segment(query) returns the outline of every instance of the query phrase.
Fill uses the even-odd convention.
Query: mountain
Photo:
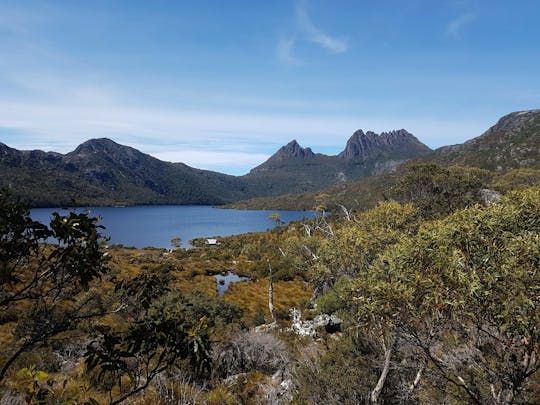
[[[180,163],[163,162],[128,146],[120,145],[108,139],[94,139],[81,144],[74,151],[64,155],[56,153],[37,151],[18,151],[0,143],[0,169],[1,173],[0,186],[9,187],[33,206],[42,206],[71,205],[74,198],[75,203],[83,205],[96,204],[110,205],[139,204],[220,204],[237,200],[245,196],[243,182],[236,177],[208,171],[195,169]]]
[[[435,151],[431,159],[436,162],[447,165],[454,164],[473,166],[496,171],[504,171],[509,169],[528,168],[540,169],[540,109],[514,112],[503,117],[483,134],[462,144],[442,147]]]
[[[396,131],[384,132],[379,135],[371,131],[365,133],[361,130],[356,131],[347,142],[345,150],[338,155],[339,158],[347,160],[364,161],[376,159],[383,160],[401,160],[413,158],[430,153],[431,149],[421,142],[413,135],[404,129],[401,129]]]
[[[525,183],[537,182],[540,177],[540,109],[510,113],[499,119],[497,123],[479,136],[461,144],[442,147],[419,158],[408,161],[412,163],[433,163],[443,166],[460,165],[480,168],[492,171],[495,183],[500,180]],[[391,188],[403,177],[407,170],[408,163],[394,171],[362,178],[340,184],[330,186],[320,191],[297,194],[286,194],[272,198],[257,198],[237,203],[232,207],[247,209],[310,209],[316,205],[315,197],[319,194],[327,194],[329,198],[328,205],[335,207],[339,204],[343,204],[350,208],[365,209],[373,206],[387,196]],[[357,131],[349,141],[344,151],[338,155],[343,159],[365,159],[372,155],[374,148],[371,147],[377,138],[373,135]],[[526,169],[519,173],[514,169]],[[385,150],[379,143],[379,150]],[[408,142],[411,147],[415,142]]]
[[[294,140],[282,147],[273,155],[267,160],[267,166],[280,162],[286,161],[290,159],[307,159],[314,158],[315,154],[312,152],[311,148],[304,148],[300,146],[296,140]],[[257,169],[253,170],[264,170],[262,165]]]
[[[265,162],[252,170],[248,175],[238,177],[193,168],[181,163],[164,162],[130,147],[118,144],[106,138],[88,140],[67,154],[38,151],[19,151],[0,143],[0,187],[9,187],[33,206],[84,205],[173,204],[225,204],[248,198],[319,190],[327,186],[389,170],[405,159],[425,154],[429,149],[405,130],[379,134],[357,131],[349,141],[344,152],[336,156],[316,154],[309,148],[303,148],[294,140],[281,148]],[[370,152],[349,158],[347,154],[356,142]]]
[[[384,132],[379,135],[371,131],[365,133],[361,130],[355,131],[348,141],[344,150],[337,155],[333,156],[313,153],[311,149],[301,147],[295,139],[281,148],[265,162],[253,169],[244,178],[248,183],[250,188],[257,190],[256,196],[269,196],[282,194],[314,191],[350,180],[370,176],[392,170],[406,160],[426,155],[432,151],[406,130],[402,129],[397,131]]]

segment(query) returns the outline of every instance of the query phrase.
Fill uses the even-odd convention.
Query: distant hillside
[[[1,173],[0,186],[7,186],[29,203],[35,206],[46,206],[69,205],[74,201],[78,204],[120,205],[129,204],[219,204],[235,201],[244,196],[243,189],[243,182],[236,177],[208,171],[195,169],[183,164],[164,162],[126,146],[120,145],[108,139],[95,139],[83,143],[72,152],[64,155],[39,151],[18,151],[0,143],[0,167]]]
[[[503,117],[493,126],[480,136],[459,145],[446,146],[436,150],[430,158],[437,163],[448,165],[455,164],[479,167],[490,170],[501,171],[522,168],[540,168],[540,109],[526,111],[514,112]]]
[[[348,141],[345,148],[340,154],[333,156],[313,153],[310,148],[303,148],[294,140],[280,149],[265,162],[252,170],[249,174],[244,177],[251,189],[257,190],[256,195],[261,196],[270,196],[294,192],[295,193],[317,191],[329,186],[341,184],[347,181],[391,171],[400,164],[409,159],[427,155],[432,150],[419,141],[415,136],[402,129],[397,131],[384,132],[379,135],[371,131],[365,133],[361,130],[356,131]]]
[[[472,166],[500,173],[513,169],[532,169],[531,173],[518,173],[516,180],[519,176],[533,182],[540,167],[540,110],[513,112],[503,117],[482,135],[460,145],[447,146],[433,152],[405,129],[380,133],[355,131],[342,152],[333,156],[315,153],[309,148],[303,148],[294,140],[281,148],[265,162],[251,170],[249,174],[238,177],[193,168],[181,163],[164,162],[130,147],[118,144],[108,139],[93,139],[82,144],[68,154],[38,151],[19,151],[0,143],[0,187],[7,187],[33,206],[88,205],[177,204],[203,204],[220,205],[255,198],[233,205],[240,208],[309,209],[315,205],[315,196],[321,192],[329,195],[334,204],[347,203],[351,207],[369,207],[378,202],[405,171],[398,166],[407,161],[436,163],[443,166],[458,165]]]
[[[342,184],[331,186],[321,191],[296,194],[288,194],[272,198],[257,198],[237,203],[232,207],[247,209],[312,209],[316,204],[315,196],[326,193],[328,206],[335,208],[341,203],[349,208],[364,209],[369,208],[388,196],[391,189],[406,173],[409,164],[420,163],[433,163],[443,166],[460,165],[480,168],[493,171],[493,186],[502,190],[507,189],[504,183],[514,182],[526,184],[538,183],[540,176],[540,110],[532,110],[511,113],[503,117],[483,134],[462,144],[443,147],[420,158],[410,161],[393,172],[359,179]]]
[[[303,148],[294,141],[283,147],[264,163],[254,169],[247,175],[238,177],[192,168],[184,164],[164,162],[130,147],[118,144],[108,139],[92,139],[80,145],[72,152],[66,154],[38,151],[19,151],[0,143],[0,187],[8,187],[32,206],[89,205],[174,204],[204,204],[219,205],[249,198],[319,190],[325,187],[392,169],[403,160],[428,154],[429,149],[404,129],[379,135],[369,132],[355,131],[341,155],[333,156],[315,154],[308,148]]]

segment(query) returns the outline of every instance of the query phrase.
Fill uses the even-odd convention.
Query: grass
[[[269,280],[266,278],[261,280],[230,284],[228,291],[224,295],[225,300],[236,303],[244,310],[244,317],[248,320],[252,320],[258,311],[263,310],[266,318],[270,320],[270,315],[268,307],[268,296]],[[273,294],[275,311],[283,316],[288,316],[287,312],[290,308],[297,307],[302,307],[312,297],[311,288],[307,287],[305,282],[299,281],[279,281],[274,284],[274,290]]]

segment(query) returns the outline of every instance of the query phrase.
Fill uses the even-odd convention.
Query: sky
[[[540,0],[372,0],[180,1],[94,0],[90,1],[0,0],[0,141],[16,149],[39,149],[67,153],[88,139],[105,137],[165,160],[236,175],[244,174],[293,139],[319,153],[338,154],[355,129],[382,131],[404,128],[432,148],[458,143],[479,135],[504,115],[513,111],[540,108]]]

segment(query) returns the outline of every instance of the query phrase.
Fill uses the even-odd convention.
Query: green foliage
[[[171,291],[169,284],[175,278],[168,268],[164,267],[147,269],[130,280],[120,280],[115,285],[115,292],[119,293],[121,301],[127,303],[138,311],[142,309],[148,310],[154,301]]]
[[[337,341],[331,343],[328,351],[312,359],[305,360],[297,366],[293,373],[296,388],[295,397],[295,402],[308,405],[327,404],[347,404],[351,405],[365,403],[373,386],[377,383],[379,355],[377,348],[365,337],[348,334]],[[384,403],[394,403],[407,404],[406,400],[396,395],[400,384],[398,380],[392,379],[383,394]]]
[[[357,215],[356,221],[348,221],[335,231],[333,237],[323,240],[316,254],[318,258],[310,272],[312,282],[323,292],[327,291],[337,280],[344,276],[351,277],[357,276],[360,272],[365,271],[381,250],[397,241],[402,234],[409,235],[414,234],[418,226],[419,217],[418,210],[410,205],[404,205],[394,202],[380,203],[374,210]]]
[[[16,267],[19,262],[27,262],[30,256],[37,254],[39,247],[39,242],[45,240],[52,235],[47,226],[31,219],[28,208],[22,204],[10,194],[8,190],[0,190],[0,281],[4,289],[9,284],[19,282],[20,272],[16,271]],[[6,300],[2,295],[1,300]]]
[[[109,258],[104,251],[105,239],[99,234],[100,226],[96,224],[100,218],[91,218],[85,213],[79,214],[72,212],[65,217],[55,213],[49,227],[30,219],[28,210],[5,191],[0,191],[0,311],[8,313],[18,311],[18,322],[14,332],[16,340],[4,348],[3,354],[0,358],[0,381],[4,378],[8,370],[22,354],[48,342],[48,340],[64,332],[74,330],[83,322],[101,315],[105,311],[101,307],[101,298],[91,290],[92,283],[99,281],[100,277],[108,272],[107,262]],[[43,247],[43,243],[51,241],[57,242]]]
[[[423,226],[415,237],[401,239],[399,243],[382,253],[367,271],[357,277],[350,302],[359,323],[366,329],[392,334],[417,346],[435,366],[432,372],[453,384],[459,392],[470,400],[484,402],[490,399],[489,384],[505,396],[527,395],[526,384],[530,376],[537,372],[538,365],[529,363],[526,358],[539,355],[540,334],[536,327],[540,322],[540,293],[538,289],[540,282],[540,188],[536,187],[519,193],[512,193],[500,204],[485,208],[477,206],[456,213],[441,221],[431,222]],[[445,347],[443,355],[439,354],[437,347]],[[480,360],[475,353],[481,353]]]
[[[181,306],[186,316],[191,319],[199,319],[206,318],[209,326],[222,326],[239,320],[242,316],[242,311],[237,304],[225,301],[221,298],[207,295],[199,291],[195,291],[185,295],[177,295],[172,299],[176,305]]]
[[[351,279],[347,276],[342,276],[325,294],[317,298],[316,302],[317,304],[317,310],[321,313],[327,314],[331,314],[340,310],[347,306],[344,300],[348,298],[347,289],[351,283]]]
[[[514,169],[498,177],[495,181],[493,185],[496,190],[503,192],[507,192],[513,190],[519,189],[523,189],[540,183],[540,169]]]
[[[17,374],[19,378],[25,380],[25,401],[28,403],[38,405],[47,403],[47,400],[51,393],[53,382],[48,374],[42,371],[37,371],[33,368],[22,368]]]
[[[170,242],[173,249],[181,249],[182,247],[182,239],[179,237],[174,237],[176,238],[172,238]]]
[[[277,224],[275,225],[283,225],[284,223],[285,222],[281,219],[281,215],[278,213],[274,213],[270,215],[269,215],[268,219],[273,222]]]
[[[440,217],[451,213],[459,209],[464,208],[480,201],[478,192],[489,180],[489,172],[480,169],[457,167],[444,168],[434,164],[415,164],[407,167],[407,172],[392,192],[399,201],[410,203],[418,207],[423,217],[428,218]]]
[[[118,397],[110,403],[119,403],[131,396],[145,389],[156,376],[168,369],[182,366],[184,360],[188,361],[189,371],[198,376],[208,374],[210,366],[210,338],[207,318],[190,318],[183,306],[166,300],[157,300],[142,317],[131,323],[128,330],[124,332],[117,332],[109,331],[103,334],[88,346],[85,361],[88,370],[98,370],[98,380],[110,381],[111,396],[115,386],[119,392]],[[121,379],[125,376],[129,377],[129,384],[123,387]]]
[[[253,317],[253,325],[256,326],[262,325],[266,323],[266,320],[264,308],[262,306],[258,306],[254,316]]]

